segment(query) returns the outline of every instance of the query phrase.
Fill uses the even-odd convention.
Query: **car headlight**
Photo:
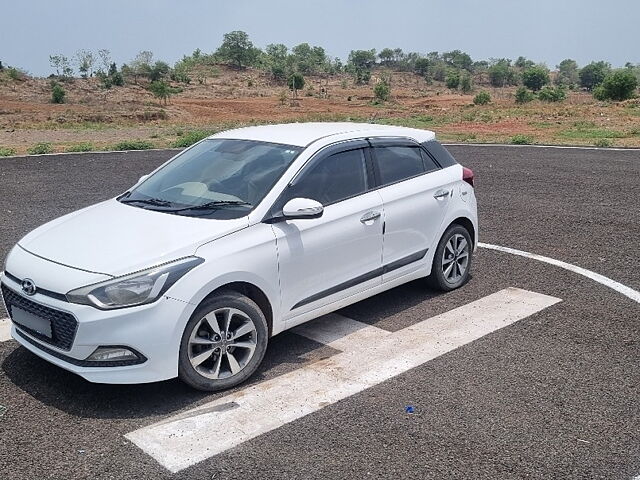
[[[141,305],[153,302],[161,296],[180,278],[190,270],[204,261],[201,257],[188,257],[182,259],[113,279],[72,290],[66,294],[67,300],[73,303],[89,305],[104,310],[121,308]]]

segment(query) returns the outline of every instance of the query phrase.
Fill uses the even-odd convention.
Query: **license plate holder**
[[[13,322],[20,326],[24,326],[49,338],[52,338],[51,321],[33,314],[15,306],[11,306],[11,317]]]

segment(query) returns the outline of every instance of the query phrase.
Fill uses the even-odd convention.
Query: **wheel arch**
[[[264,291],[252,283],[244,281],[235,281],[219,286],[208,294],[200,303],[223,291],[233,291],[244,295],[256,303],[265,316],[268,325],[269,337],[272,337],[273,325],[273,309],[268,297],[264,292]]]
[[[458,217],[451,222],[445,229],[444,231],[448,230],[452,225],[456,224],[461,226],[468,231],[471,238],[472,243],[475,249],[476,239],[476,231],[473,222],[467,217]]]

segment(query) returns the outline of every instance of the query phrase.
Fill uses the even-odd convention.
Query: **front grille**
[[[35,315],[51,321],[52,338],[47,337],[27,327],[14,322],[20,329],[26,332],[33,337],[39,340],[64,350],[70,350],[74,340],[78,324],[76,318],[71,314],[39,304],[28,299],[8,288],[5,284],[1,284],[2,295],[9,314],[11,317],[11,307],[14,306]]]

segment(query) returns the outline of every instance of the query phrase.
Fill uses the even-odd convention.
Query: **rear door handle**
[[[381,213],[377,211],[369,211],[362,216],[360,220],[363,224],[364,223],[368,221],[374,220],[380,217]]]
[[[450,192],[448,191],[443,190],[439,190],[434,194],[434,198],[439,199],[445,198],[449,196]]]

